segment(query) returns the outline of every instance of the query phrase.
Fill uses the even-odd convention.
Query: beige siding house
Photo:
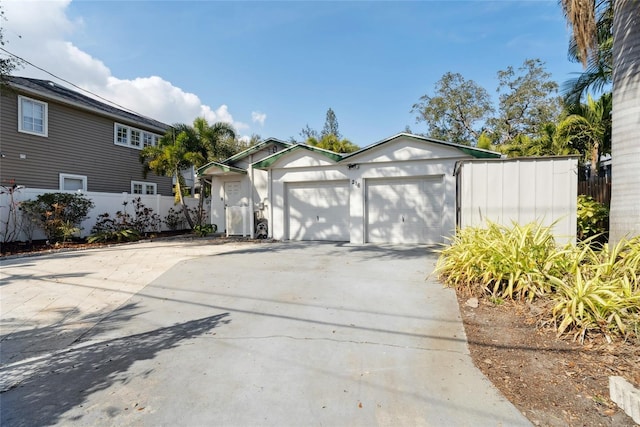
[[[12,183],[30,188],[58,190],[79,190],[95,192],[172,195],[172,179],[151,174],[143,176],[139,153],[144,146],[156,143],[169,127],[163,123],[116,108],[49,81],[11,76],[9,89],[2,89],[0,100],[0,178],[3,185]]]

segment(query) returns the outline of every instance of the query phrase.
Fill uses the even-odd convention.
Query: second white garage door
[[[347,181],[328,181],[326,182],[317,182],[287,183],[287,206],[288,238],[293,240],[350,241],[349,224],[349,190]]]
[[[367,242],[378,243],[420,243],[433,244],[443,242],[442,231],[442,221],[444,201],[444,188],[442,175],[433,177],[381,179],[366,179],[366,229]]]

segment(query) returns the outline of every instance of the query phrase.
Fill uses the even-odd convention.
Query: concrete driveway
[[[0,409],[2,426],[26,425],[245,426],[261,425],[286,426],[358,426],[531,425],[472,364],[454,293],[428,277],[437,258],[423,247],[388,247],[309,243],[226,243],[198,240],[148,242],[97,250],[62,253],[2,261]]]

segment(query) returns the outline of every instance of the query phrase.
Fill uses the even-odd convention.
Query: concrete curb
[[[622,377],[618,376],[611,376],[609,379],[610,399],[614,402],[632,418],[634,422],[640,424],[640,391]]]

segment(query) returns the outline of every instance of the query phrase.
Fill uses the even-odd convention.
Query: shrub
[[[150,231],[154,231],[158,230],[160,223],[160,217],[153,213],[153,209],[146,207],[142,202],[140,197],[132,200],[134,211],[133,216],[126,211],[129,202],[123,202],[124,210],[116,212],[115,217],[111,217],[109,213],[99,215],[88,239],[89,242],[126,241],[133,241],[138,240],[144,235]]]
[[[584,240],[599,235],[604,235],[608,230],[608,225],[609,211],[607,207],[601,203],[595,201],[592,197],[579,194],[577,204],[577,234],[579,240]]]
[[[35,221],[36,225],[44,231],[49,241],[54,242],[65,241],[80,231],[80,223],[87,218],[89,212],[94,206],[93,202],[81,194],[71,193],[47,193],[37,197],[35,200],[30,200],[22,202],[20,206],[25,215]]]
[[[163,222],[165,223],[170,230],[174,231],[180,229],[184,229],[186,221],[182,212],[177,212],[174,208],[170,208]]]
[[[196,234],[201,237],[204,237],[209,234],[213,233],[217,230],[217,226],[214,224],[205,224],[203,225],[195,225],[193,231]]]

